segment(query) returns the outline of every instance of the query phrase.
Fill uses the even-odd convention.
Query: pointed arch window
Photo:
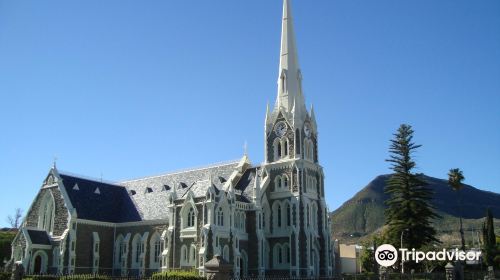
[[[186,245],[183,245],[181,248],[181,265],[185,266],[189,265],[188,256],[188,250]]]
[[[229,261],[229,248],[226,244],[223,249],[223,259],[227,261],[228,263]]]
[[[283,145],[284,150],[283,152],[283,156],[288,156],[289,154],[289,143],[287,138],[285,138]]]
[[[190,227],[194,227],[195,223],[195,213],[193,208],[191,207],[188,213],[188,219],[187,226]]]
[[[265,212],[263,212],[262,215],[262,226],[265,230],[266,224],[265,219],[266,215],[265,217]]]
[[[277,175],[279,176],[276,176],[275,181],[275,189],[276,191],[280,189],[282,186],[282,180],[281,176]]]
[[[278,159],[282,157],[282,146],[281,142],[278,142],[277,145],[277,153]]]
[[[54,225],[54,220],[55,206],[54,199],[50,191],[48,191],[43,198],[41,205],[39,209],[39,215],[38,228],[45,230],[49,233],[52,234]]]
[[[282,220],[281,209],[281,205],[278,205],[277,210],[277,222],[278,220],[277,225],[279,227],[281,227],[282,223],[281,224]]]
[[[289,187],[289,181],[288,176],[284,175],[283,178],[282,183],[283,181],[283,186],[281,186],[285,189],[288,189]]]
[[[287,203],[286,216],[287,222],[287,226],[291,226],[291,211],[290,204]]]
[[[224,213],[222,207],[219,207],[218,211],[217,212],[217,225],[222,226],[224,226]]]
[[[150,269],[157,270],[161,267],[161,253],[162,249],[161,238],[158,232],[155,232],[151,238],[150,243],[150,252],[149,250],[150,258]]]
[[[290,248],[288,244],[289,243],[284,243],[282,247],[283,251],[283,263],[288,264],[290,264],[291,259],[290,256]]]
[[[286,71],[287,70],[283,69],[281,74],[280,77],[280,81],[281,85],[282,93],[286,93],[287,90],[286,85]]]

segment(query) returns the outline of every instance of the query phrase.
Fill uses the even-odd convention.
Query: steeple
[[[296,111],[302,111],[302,107],[304,106],[304,100],[302,92],[301,83],[302,78],[301,76],[294,31],[290,0],[284,0],[283,5],[282,31],[281,38],[280,60],[278,76],[278,95],[276,103],[277,108],[281,107],[287,112],[291,112],[295,99]]]

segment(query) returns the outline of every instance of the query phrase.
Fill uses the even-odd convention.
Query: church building
[[[319,162],[318,133],[314,110],[306,108],[302,85],[302,73],[299,65],[290,4],[290,0],[284,0],[283,9],[281,44],[276,102],[273,108],[267,108],[264,129],[264,162],[259,165],[252,164],[246,153],[240,160],[134,180],[112,183],[87,178],[60,171],[54,165],[50,170],[32,204],[12,245],[12,258],[10,263],[21,262],[27,274],[87,274],[94,273],[112,275],[149,276],[156,272],[174,269],[195,269],[204,275],[204,264],[219,254],[231,265],[235,278],[253,275],[310,276],[332,276],[334,263],[330,227],[324,189],[324,172]]]

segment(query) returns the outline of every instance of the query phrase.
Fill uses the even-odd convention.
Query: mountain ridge
[[[470,229],[473,233],[481,228],[481,222],[488,208],[492,209],[493,215],[498,218],[500,217],[500,194],[494,192],[481,190],[473,186],[465,184],[460,193],[453,191],[446,180],[420,174],[434,193],[431,204],[442,218],[434,222],[435,227],[440,234],[450,234],[459,226],[457,221],[461,211],[464,219],[464,230]],[[352,197],[330,214],[332,222],[332,234],[335,239],[352,242],[370,235],[382,228],[385,222],[384,215],[385,206],[384,201],[389,197],[384,192],[385,184],[392,174],[384,174],[376,177]],[[458,195],[462,196],[462,212],[458,206]]]

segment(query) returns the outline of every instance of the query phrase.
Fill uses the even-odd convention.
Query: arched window
[[[222,226],[224,226],[224,213],[222,207],[219,207],[218,211],[217,212],[217,225]]]
[[[161,255],[162,251],[161,244],[161,238],[158,232],[155,232],[151,238],[150,243],[150,269],[157,270],[159,270],[161,266]]]
[[[135,268],[139,268],[139,265],[141,253],[141,236],[138,234],[136,234],[133,239],[132,242],[132,267]]]
[[[241,228],[242,230],[246,230],[246,213],[244,212],[242,212],[241,217]]]
[[[277,210],[277,226],[280,227],[281,227],[281,222],[282,218],[281,215],[282,217],[281,212],[281,205],[278,205]]]
[[[283,145],[284,147],[283,156],[288,156],[289,152],[289,146],[288,139],[285,139],[284,141],[284,145]]]
[[[264,211],[262,214],[262,226],[265,230],[266,224],[265,216],[266,218]]]
[[[310,160],[314,160],[314,144],[310,139],[309,142],[310,140],[309,147],[309,158]]]
[[[295,136],[295,145],[296,143],[295,147],[296,151],[295,150],[296,155],[300,154],[301,152],[301,147],[300,142],[301,144],[300,138],[300,134],[299,129],[296,129]]]
[[[277,243],[279,244],[274,245],[273,252],[273,257],[274,267],[279,267],[282,265],[283,261],[283,255],[282,248],[281,244]]]
[[[181,265],[183,266],[187,266],[189,265],[188,256],[188,250],[186,245],[183,245],[181,248]]]
[[[288,244],[289,243],[284,243],[282,247],[283,251],[283,263],[290,264],[290,248]]]
[[[121,266],[121,262],[126,253],[126,246],[127,244],[123,236],[123,235],[120,234],[117,238],[115,244],[115,266],[116,268],[120,268]]]
[[[278,142],[277,145],[277,155],[278,159],[282,157],[282,147],[281,142]]]
[[[223,259],[227,261],[228,263],[229,261],[229,248],[226,244],[223,249]]]
[[[291,211],[290,204],[287,203],[286,214],[287,226],[291,226]]]
[[[279,190],[280,188],[281,190],[281,184],[282,180],[281,175],[280,177],[279,175],[275,177],[275,191]]]
[[[288,189],[289,187],[289,180],[287,176],[285,175],[284,175],[282,180],[283,182],[283,187],[284,189]]]
[[[308,228],[310,225],[310,210],[309,208],[311,207],[307,206],[306,207],[307,215],[306,213],[307,224]]]
[[[191,207],[188,213],[188,216],[187,227],[194,227],[195,223],[195,213],[193,208]]]
[[[286,77],[284,72],[283,72],[280,78],[281,80],[281,88],[283,93],[287,92],[286,91]]]
[[[196,247],[193,243],[193,245],[191,245],[190,252],[190,265],[194,266],[196,262]]]
[[[47,191],[42,200],[41,207],[40,205],[39,211],[39,215],[38,228],[41,229],[45,230],[52,235],[54,223],[54,211],[55,213],[54,201],[53,197],[50,191]]]

